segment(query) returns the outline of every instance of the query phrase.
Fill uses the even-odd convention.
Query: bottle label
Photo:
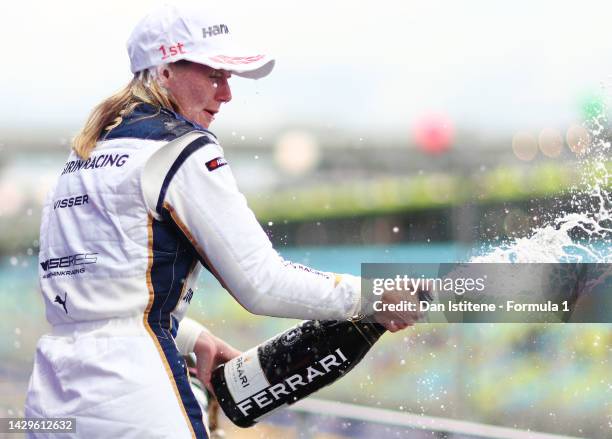
[[[261,367],[257,346],[247,351],[241,355],[231,360],[225,365],[224,370],[225,379],[229,391],[236,404],[237,403],[270,386],[270,385]]]
[[[339,348],[332,353],[306,367],[301,367],[293,374],[272,386],[266,387],[259,392],[240,402],[236,405],[244,417],[255,415],[259,418],[264,413],[269,411],[279,405],[287,403],[292,403],[315,391],[338,378],[342,373],[342,369],[349,361]]]

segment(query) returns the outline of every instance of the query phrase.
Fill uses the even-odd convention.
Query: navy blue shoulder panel
[[[173,178],[184,162],[195,152],[201,148],[211,143],[215,142],[204,133],[202,136],[196,139],[184,147],[171,166],[163,181],[161,189],[156,207],[156,211],[160,214],[162,213],[162,209],[167,190]]]
[[[99,140],[108,140],[122,138],[132,138],[152,140],[161,140],[170,141],[182,136],[187,133],[193,131],[200,131],[210,135],[216,138],[214,134],[197,124],[186,119],[180,115],[170,110],[164,108],[156,107],[146,103],[141,103],[135,108],[131,114],[123,118],[122,122],[118,126],[101,136]]]

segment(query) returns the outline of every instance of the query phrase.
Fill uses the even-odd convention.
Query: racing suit
[[[77,437],[165,438],[208,437],[202,411],[190,387],[186,368],[175,339],[183,334],[185,352],[193,348],[194,333],[184,335],[180,323],[186,311],[201,267],[207,268],[244,308],[256,314],[305,319],[341,319],[356,314],[359,304],[359,278],[323,272],[283,260],[274,249],[238,189],[215,135],[173,112],[143,103],[100,139],[90,158],[82,160],[72,152],[44,207],[40,239],[40,285],[52,331],[39,340],[26,403],[27,417],[76,417]]]

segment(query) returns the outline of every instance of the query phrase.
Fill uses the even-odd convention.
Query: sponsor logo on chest
[[[97,257],[98,253],[79,253],[66,256],[48,259],[40,263],[40,265],[45,272],[50,271],[44,275],[43,278],[48,278],[56,276],[68,276],[81,274],[85,272],[85,265],[95,264],[97,261]],[[57,268],[68,269],[68,270],[49,271]]]
[[[77,160],[69,161],[65,166],[62,172],[62,175],[83,170],[95,169],[107,167],[121,167],[125,164],[129,157],[129,154],[101,154],[99,155],[93,155],[86,160]]]

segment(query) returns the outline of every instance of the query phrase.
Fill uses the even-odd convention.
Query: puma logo
[[[62,305],[67,315],[68,313],[66,306],[67,294],[65,291],[65,296],[63,300],[62,299],[59,295],[56,295],[54,302]]]

